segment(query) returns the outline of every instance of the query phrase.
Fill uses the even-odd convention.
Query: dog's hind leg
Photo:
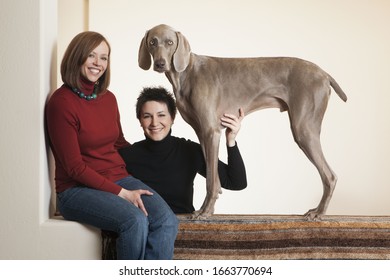
[[[295,141],[308,158],[316,167],[320,175],[323,185],[323,195],[317,207],[308,211],[305,215],[308,220],[320,220],[322,216],[326,213],[327,208],[330,201],[337,182],[337,177],[330,167],[325,158],[322,149],[320,141],[321,124],[323,115],[301,116],[297,116],[289,112],[290,115],[291,127]],[[326,105],[319,113],[325,112]]]
[[[206,190],[207,192],[203,204],[199,210],[194,213],[194,218],[200,218],[207,217],[214,213],[214,207],[219,195],[221,192],[221,186],[219,178],[218,169],[218,157],[220,138],[221,134],[220,130],[209,130],[198,136],[202,147],[206,163],[207,172],[206,173]]]
[[[329,203],[336,185],[337,180],[337,176],[332,170],[326,160],[323,154],[321,147],[320,139],[319,135],[313,135],[309,132],[300,132],[296,134],[300,135],[296,139],[298,146],[303,150],[306,155],[310,160],[316,167],[320,175],[323,185],[323,194],[321,200],[319,204],[316,208],[309,210],[305,215],[308,220],[314,220],[321,219],[321,216],[325,214]]]

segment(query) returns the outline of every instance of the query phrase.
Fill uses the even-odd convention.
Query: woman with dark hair
[[[162,87],[154,87],[152,88],[144,88],[137,100],[136,109],[136,115],[144,131],[146,139],[123,148],[118,151],[125,161],[128,172],[151,187],[162,196],[175,213],[191,213],[195,210],[193,204],[193,192],[194,179],[197,174],[206,177],[206,165],[200,144],[181,138],[176,137],[171,135],[171,130],[176,114],[176,105],[172,94]],[[247,186],[245,167],[235,139],[240,128],[241,121],[244,117],[244,113],[241,109],[238,117],[232,114],[225,114],[221,119],[221,125],[226,127],[226,140],[228,155],[228,165],[219,160],[218,168],[221,185],[224,189],[241,190]]]
[[[178,221],[175,215],[159,194],[137,179],[129,175],[117,150],[129,146],[123,135],[117,103],[114,94],[107,89],[110,81],[110,58],[111,50],[108,41],[99,33],[87,31],[79,34],[71,41],[65,53],[61,64],[62,86],[53,93],[46,107],[46,120],[48,134],[56,165],[55,178],[59,210],[65,219],[91,225],[101,229],[115,232],[119,235],[116,244],[118,259],[172,259],[175,239],[177,233]]]

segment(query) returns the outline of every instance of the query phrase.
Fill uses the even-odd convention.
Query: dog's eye
[[[155,40],[152,40],[148,43],[152,46],[156,45],[155,44]]]
[[[173,41],[170,40],[166,43],[168,43],[168,45],[173,45]]]

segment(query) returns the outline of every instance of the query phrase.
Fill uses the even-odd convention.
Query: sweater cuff
[[[238,148],[237,141],[235,141],[235,145],[234,146],[230,146],[226,145],[228,149],[237,149]]]
[[[100,187],[99,189],[103,191],[106,191],[116,195],[120,194],[119,193],[122,189],[122,187],[108,180],[106,180]]]

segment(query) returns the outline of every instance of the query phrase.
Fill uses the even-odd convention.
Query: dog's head
[[[153,70],[161,73],[172,71],[183,72],[188,65],[190,58],[190,46],[186,38],[181,33],[166,25],[161,24],[147,31],[140,44],[139,50],[138,61],[140,67],[145,70],[149,69],[153,61]]]

